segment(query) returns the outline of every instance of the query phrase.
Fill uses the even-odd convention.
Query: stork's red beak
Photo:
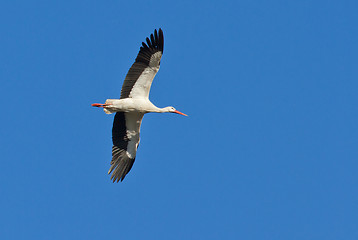
[[[176,110],[173,112],[184,116],[189,116],[179,111]]]

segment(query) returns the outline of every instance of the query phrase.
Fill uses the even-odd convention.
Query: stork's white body
[[[108,173],[113,172],[111,178],[113,182],[121,180],[122,181],[133,165],[140,139],[140,127],[142,119],[145,113],[154,112],[169,112],[186,115],[176,110],[172,107],[159,108],[150,102],[149,98],[149,94],[153,79],[158,71],[160,66],[160,62],[163,51],[164,39],[162,29],[153,31],[155,35],[151,34],[150,39],[146,37],[146,43],[143,42],[136,59],[132,66],[129,70],[123,84],[120,99],[107,99],[105,104],[93,104],[91,106],[102,107],[107,114],[116,113],[113,124],[112,133],[112,141],[113,141],[111,166]]]
[[[153,103],[151,103],[149,99],[142,98],[126,98],[124,99],[107,99],[105,103],[107,105],[104,109],[104,111],[108,114],[110,114],[116,112],[139,112],[143,113],[156,112],[162,112],[165,110],[155,106]]]

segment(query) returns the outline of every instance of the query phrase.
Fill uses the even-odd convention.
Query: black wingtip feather
[[[153,42],[153,46],[149,38],[147,36],[146,41],[149,48],[153,48],[154,43]]]
[[[164,46],[164,39],[163,32],[161,28],[159,28],[158,32],[156,28],[154,31],[154,35],[153,33],[148,37],[147,37],[145,42],[142,42],[142,47],[141,45],[140,50],[136,59],[136,62],[142,62],[148,64],[151,55],[159,51],[163,52]]]
[[[132,167],[134,163],[135,159],[130,158],[126,155],[125,150],[122,150],[118,148],[118,147],[114,145],[112,149],[113,157],[111,162],[111,166],[109,170],[108,174],[111,174],[111,180],[114,182],[112,183],[116,182],[123,181],[126,175],[128,174]]]
[[[159,32],[158,41],[159,44],[158,45],[160,46],[159,50],[163,52],[164,44],[164,39],[163,32],[161,28],[159,28]]]
[[[155,39],[154,38],[153,34],[151,34],[150,37],[150,39],[152,43],[156,43]]]
[[[148,49],[148,47],[143,41],[142,44],[141,51],[144,47],[144,49]]]

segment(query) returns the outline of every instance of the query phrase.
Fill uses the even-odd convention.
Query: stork
[[[152,112],[162,113],[166,112],[180,114],[186,116],[186,114],[178,111],[172,106],[161,108],[156,107],[149,99],[149,94],[153,79],[158,71],[160,66],[160,62],[163,52],[164,41],[163,32],[159,27],[158,31],[155,29],[153,34],[146,38],[146,43],[143,42],[135,61],[129,70],[122,85],[120,99],[107,99],[104,104],[95,103],[91,106],[104,108],[103,109],[106,114],[116,113],[114,118],[112,132],[112,155],[111,166],[108,172],[111,176],[111,180],[119,182],[122,181],[131,169],[136,158],[136,154],[140,139],[140,127],[144,114]]]

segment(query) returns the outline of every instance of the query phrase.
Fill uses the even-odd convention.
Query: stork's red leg
[[[91,104],[91,106],[96,107],[105,107],[109,105],[110,104],[105,104],[93,103],[95,104]]]

